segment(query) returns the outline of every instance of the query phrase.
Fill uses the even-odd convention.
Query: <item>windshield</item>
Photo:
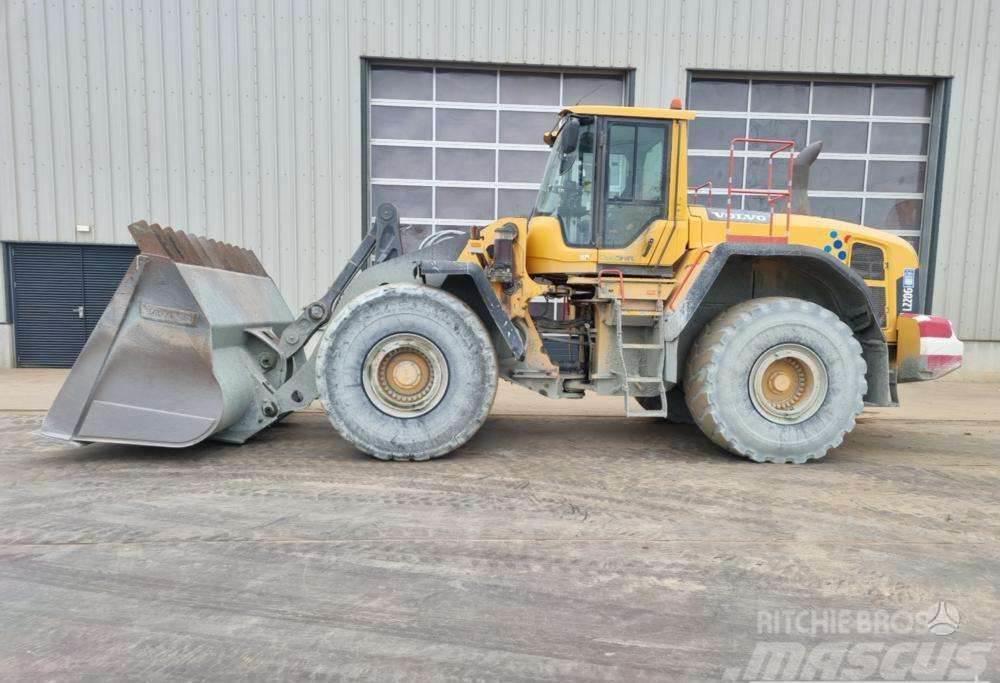
[[[564,125],[550,152],[533,215],[555,216],[559,218],[566,244],[573,246],[591,246],[595,244],[591,214],[593,195],[595,132],[594,119],[579,118],[579,135],[565,135],[568,126]],[[576,137],[576,145],[572,144]]]

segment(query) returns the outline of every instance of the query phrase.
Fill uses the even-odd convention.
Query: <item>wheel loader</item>
[[[623,396],[627,416],[694,422],[719,447],[754,461],[800,463],[823,456],[841,443],[865,405],[896,406],[896,383],[936,378],[961,366],[962,346],[947,319],[917,313],[918,256],[904,239],[868,227],[809,215],[808,174],[821,142],[796,152],[788,141],[739,138],[731,141],[727,190],[691,191],[686,160],[689,127],[696,114],[674,102],[669,109],[578,105],[564,110],[544,139],[551,149],[534,208],[527,217],[506,217],[455,238],[403,253],[397,211],[388,203],[377,208],[374,225],[327,293],[294,315],[252,251],[141,222],[129,227],[140,250],[45,419],[42,433],[63,440],[185,447],[210,438],[238,444],[319,398],[336,431],[360,450],[384,460],[427,460],[457,450],[479,430],[491,408],[500,377],[551,398],[581,398],[588,392]],[[733,168],[748,154],[766,160],[767,187],[735,188]]]

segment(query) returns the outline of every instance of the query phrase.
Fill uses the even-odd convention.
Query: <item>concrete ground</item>
[[[364,678],[379,680],[609,680],[830,679],[826,669],[760,665],[761,644],[793,646],[843,678],[1000,678],[1000,384],[937,383],[903,387],[903,410],[867,412],[845,444],[822,461],[802,466],[757,465],[726,455],[707,443],[693,427],[621,418],[621,399],[553,402],[507,386],[483,431],[458,454],[428,463],[380,463],[351,450],[318,413],[300,413],[241,447],[207,444],[179,452],[104,445],[68,448],[35,436],[44,410],[63,376],[56,371],[0,372],[0,680]],[[869,648],[875,670],[838,668],[823,647]],[[944,600],[952,634],[933,635],[918,617]],[[911,668],[915,650],[933,648],[920,670]],[[864,619],[882,614],[884,629],[864,629]]]

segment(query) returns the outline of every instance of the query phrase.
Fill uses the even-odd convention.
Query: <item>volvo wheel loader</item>
[[[507,217],[471,233],[403,254],[398,216],[392,205],[379,206],[373,228],[326,294],[294,316],[253,252],[143,222],[130,226],[140,250],[44,422],[43,433],[64,440],[185,447],[209,438],[240,443],[319,397],[334,427],[355,447],[380,459],[427,460],[461,447],[484,424],[501,377],[551,398],[581,398],[587,391],[623,396],[627,415],[692,421],[721,448],[756,461],[799,463],[820,457],[841,443],[865,405],[894,406],[896,383],[937,378],[961,365],[962,347],[947,320],[914,312],[919,259],[907,241],[882,231],[808,214],[808,172],[819,145],[794,153],[790,142],[739,138],[730,144],[730,182],[726,192],[690,193],[686,158],[689,127],[696,114],[675,104],[667,109],[575,105],[563,111],[544,139],[552,147],[534,208],[528,217]],[[749,154],[766,160],[769,180],[761,189],[733,188],[733,167]]]

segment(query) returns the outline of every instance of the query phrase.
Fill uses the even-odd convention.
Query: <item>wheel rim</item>
[[[758,358],[751,371],[749,382],[750,397],[757,411],[768,420],[780,424],[796,424],[805,421],[819,410],[827,394],[828,388],[828,375],[824,365],[816,353],[807,347],[796,344],[780,344],[769,349]]]
[[[410,333],[397,333],[382,339],[371,348],[365,359],[362,376],[363,387],[369,399],[380,411],[396,417],[411,418],[425,414],[438,405],[444,396],[448,381],[448,367],[443,354],[435,344],[423,336]]]

